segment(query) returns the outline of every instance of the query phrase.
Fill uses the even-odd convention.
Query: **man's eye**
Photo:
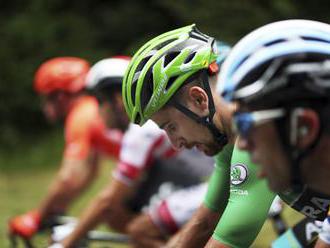
[[[167,127],[168,132],[173,133],[175,130],[175,125],[171,124],[170,123]]]

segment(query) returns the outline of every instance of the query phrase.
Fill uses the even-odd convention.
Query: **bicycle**
[[[111,245],[120,244],[122,245],[129,244],[130,240],[126,234],[117,233],[108,231],[103,231],[93,230],[89,231],[85,238],[79,242],[76,247],[79,248],[87,248],[91,246],[89,245],[96,242],[100,242],[104,243],[105,247],[110,248]],[[55,229],[61,226],[70,224],[77,223],[77,219],[73,217],[69,216],[55,216],[43,224],[38,233],[44,233],[51,230],[51,233],[54,233]],[[20,243],[22,244],[24,248],[38,248],[31,239],[26,239],[20,236],[15,235],[9,233],[8,236],[10,244],[10,248],[18,248]]]
[[[313,247],[317,238],[318,233],[321,229],[321,223],[317,221],[308,218],[304,218],[291,228],[287,228],[285,221],[282,216],[283,207],[276,211],[270,212],[268,219],[272,222],[273,228],[278,237],[277,239],[272,242],[272,248],[285,247],[282,245],[291,245],[288,247]],[[110,248],[114,245],[128,245],[130,241],[128,235],[106,231],[93,230],[88,232],[87,236],[77,245],[77,248],[87,248],[99,241],[104,247]],[[69,216],[55,216],[43,224],[39,232],[40,234],[49,231],[54,232],[54,229],[62,225],[75,223],[78,221],[77,218]],[[33,242],[33,240],[28,240],[21,237],[9,234],[10,248],[18,248],[20,243],[22,243],[24,248],[38,248]]]

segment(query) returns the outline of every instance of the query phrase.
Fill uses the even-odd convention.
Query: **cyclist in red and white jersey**
[[[107,130],[101,112],[97,99],[84,93],[86,75],[90,68],[89,63],[84,59],[73,57],[57,57],[49,60],[43,63],[38,69],[35,75],[34,88],[44,99],[43,109],[47,119],[53,122],[61,119],[65,119],[65,146],[62,160],[60,168],[51,185],[46,195],[36,209],[20,216],[13,218],[9,221],[9,231],[25,238],[31,238],[38,230],[43,222],[53,215],[65,212],[68,207],[72,202],[92,181],[95,177],[99,163],[98,162],[101,153],[109,155],[114,157],[118,157],[119,150],[122,137],[122,133],[119,129]]]
[[[112,179],[109,183],[91,203],[82,215],[79,222],[70,235],[63,240],[55,240],[62,243],[56,247],[72,247],[91,229],[101,222],[107,223],[111,228],[131,235],[135,247],[158,247],[164,244],[168,236],[176,232],[191,216],[194,211],[200,204],[206,191],[206,186],[203,182],[209,175],[213,169],[213,160],[196,151],[190,151],[178,152],[173,149],[164,131],[160,130],[156,124],[150,121],[142,127],[130,123],[124,109],[121,93],[121,84],[124,73],[120,73],[122,66],[122,57],[115,57],[102,60],[93,66],[87,77],[87,85],[103,103],[108,105],[115,117],[113,121],[127,127],[123,139],[118,162],[116,167],[112,174]],[[201,163],[206,167],[200,168]]]

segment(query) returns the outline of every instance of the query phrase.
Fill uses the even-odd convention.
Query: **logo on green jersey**
[[[247,167],[243,164],[238,164],[240,163],[233,165],[231,169],[231,184],[234,185],[239,185],[243,183],[247,178],[248,176],[248,172]]]

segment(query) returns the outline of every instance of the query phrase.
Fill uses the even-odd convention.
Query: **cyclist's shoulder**
[[[215,155],[214,158],[217,167],[218,166],[229,166],[231,165],[231,161],[233,156],[233,151],[235,150],[235,146],[236,145],[228,143],[230,144],[225,145],[220,152]]]
[[[160,137],[165,137],[165,132],[160,129],[154,122],[150,121],[148,121],[141,127],[138,125],[130,123],[130,124],[127,131],[125,132],[124,136],[124,140],[127,141],[135,141],[141,143],[139,142],[148,141],[152,141],[159,138]]]
[[[99,115],[99,105],[96,98],[92,96],[86,96],[84,95],[79,97],[74,101],[67,117],[67,120],[72,121],[87,121],[91,120],[96,117],[95,116]]]
[[[228,144],[213,158],[215,159],[216,167],[221,167],[226,166],[231,167],[231,170],[235,170],[235,168],[238,168],[246,171],[246,173],[253,175],[253,179],[257,177],[255,175],[257,170],[257,166],[251,161],[250,156],[247,152],[242,150],[238,148],[237,144]]]
[[[94,114],[98,112],[99,106],[97,99],[95,97],[86,95],[84,95],[79,97],[74,101],[70,113],[78,114],[83,115]]]
[[[89,96],[81,96],[74,102],[70,110],[65,122],[65,127],[66,131],[70,130],[72,131],[92,128],[94,123],[100,121],[101,119],[99,111],[99,106],[97,101],[95,97]]]
[[[233,147],[231,155],[231,162],[232,166],[236,164],[243,164],[248,167],[252,169],[254,170],[252,171],[256,171],[257,167],[255,163],[252,162],[250,155],[247,151],[242,150],[238,147],[237,143],[237,141]]]
[[[151,123],[147,122],[141,127],[135,124],[130,124],[128,129],[125,133],[123,137],[120,154],[121,159],[125,160],[129,160],[133,159],[137,163],[138,159],[142,164],[148,156],[157,157],[161,157],[171,150],[173,149],[166,135],[155,123]]]

